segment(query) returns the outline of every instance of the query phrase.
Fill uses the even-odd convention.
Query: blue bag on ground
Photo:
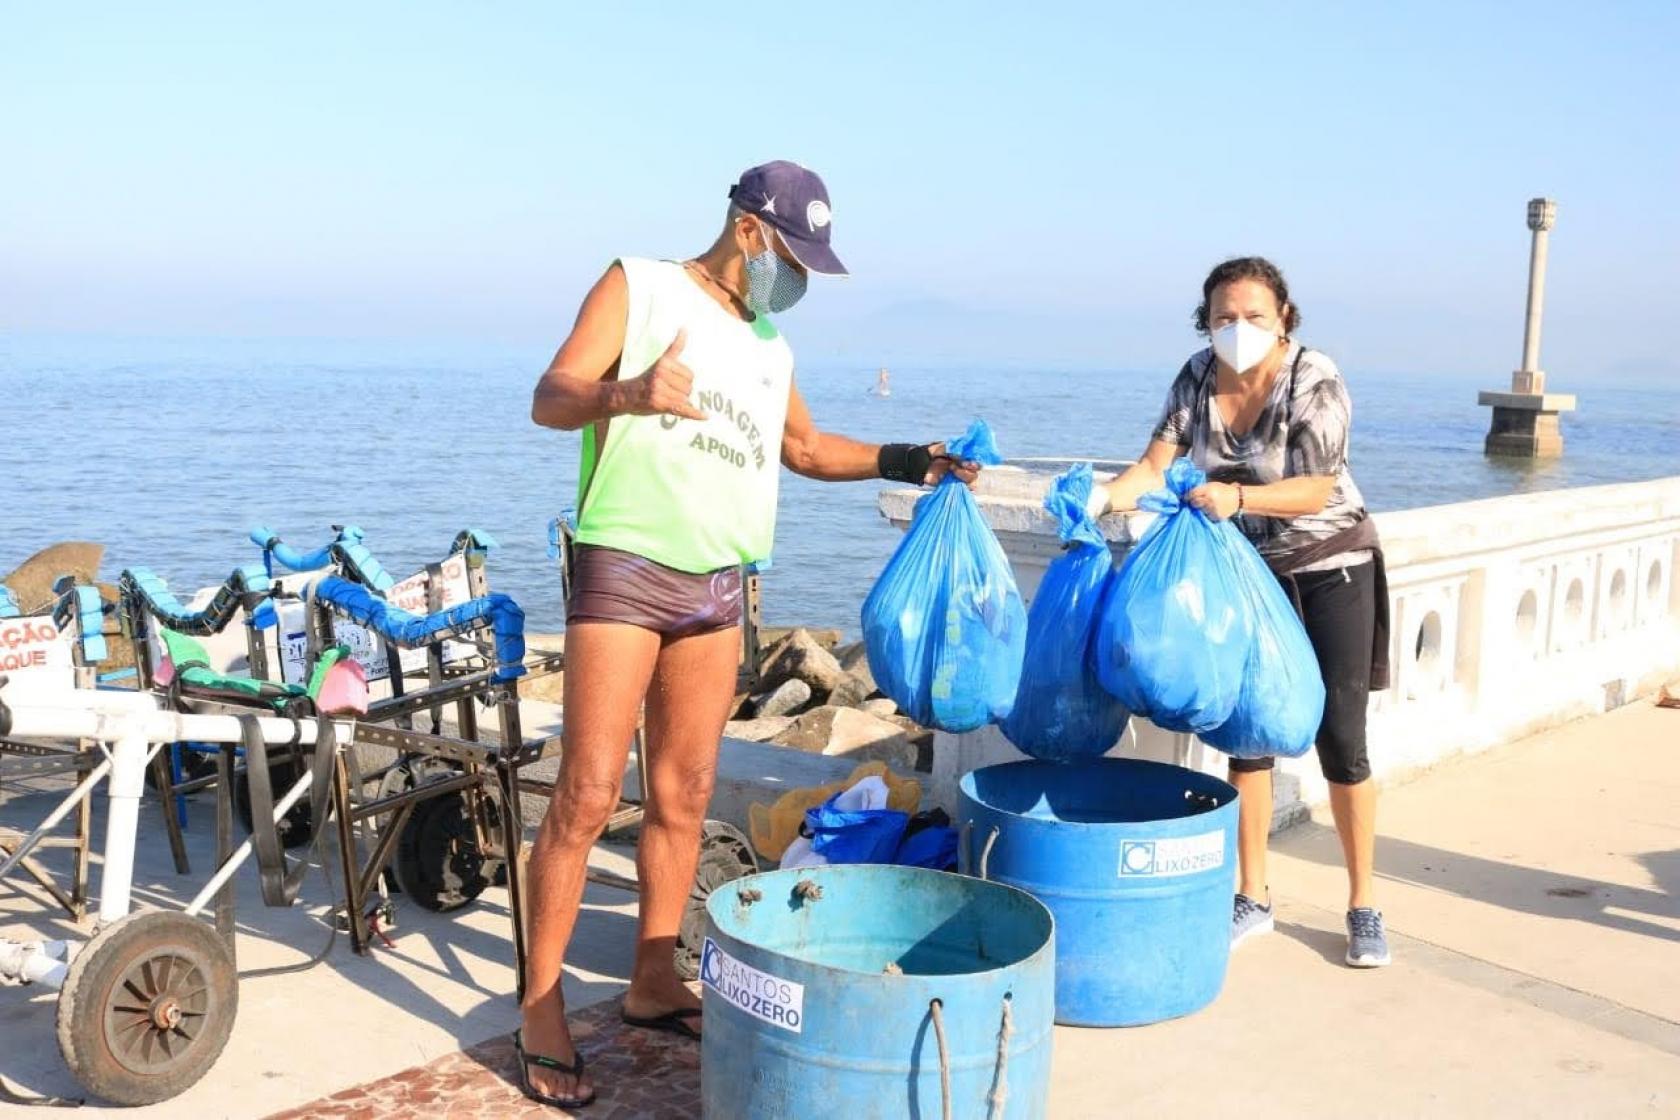
[[[1092,464],[1083,462],[1056,477],[1043,504],[1057,520],[1066,551],[1049,565],[1030,607],[1024,664],[1013,709],[1001,725],[1002,733],[1024,753],[1043,760],[1065,761],[1102,755],[1119,740],[1129,713],[1098,681],[1089,655],[1113,561],[1107,543],[1086,509],[1093,486]]]
[[[937,870],[955,870],[958,862],[957,856],[959,839],[957,830],[947,826],[929,826],[905,838],[899,848],[894,862],[900,865],[925,867]]]
[[[1177,458],[1165,471],[1165,488],[1143,496],[1139,507],[1160,515],[1127,556],[1109,588],[1093,653],[1100,683],[1132,712],[1167,730],[1201,734],[1223,725],[1234,712],[1249,664],[1253,635],[1252,613],[1243,589],[1234,553],[1252,547],[1228,521],[1212,521],[1182,499],[1207,479],[1187,458]]]
[[[1278,581],[1257,551],[1249,547],[1234,552],[1239,584],[1253,619],[1253,643],[1241,690],[1231,716],[1222,726],[1199,735],[1203,741],[1236,757],[1301,756],[1313,746],[1322,718],[1326,692],[1318,659],[1302,623]]]
[[[812,850],[831,863],[894,863],[909,818],[905,812],[888,809],[865,809],[849,810],[838,808],[834,803],[846,793],[842,791],[831,796],[821,805],[806,811],[805,826],[810,835]]]
[[[1014,703],[1026,641],[1026,613],[1005,554],[965,485],[949,476],[916,504],[911,524],[862,607],[862,629],[870,669],[880,690],[920,725],[952,732],[970,731],[1005,717]],[[948,443],[947,452],[953,457],[993,465],[1001,461],[989,427],[977,420],[965,435]]]

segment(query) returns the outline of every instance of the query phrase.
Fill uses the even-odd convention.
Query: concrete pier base
[[[1562,456],[1563,442],[1559,422],[1560,413],[1575,409],[1575,395],[1538,392],[1508,392],[1484,391],[1479,394],[1479,405],[1492,407],[1490,430],[1485,442],[1485,453],[1491,456],[1543,458]]]

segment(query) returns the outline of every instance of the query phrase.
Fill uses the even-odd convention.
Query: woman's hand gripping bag
[[[1021,751],[1039,759],[1064,761],[1101,756],[1117,742],[1129,717],[1126,709],[1098,682],[1090,655],[1107,581],[1113,571],[1112,553],[1086,508],[1093,488],[1092,465],[1082,462],[1056,478],[1043,504],[1057,521],[1065,552],[1048,566],[1029,611],[1025,659],[1013,709],[1001,725],[1002,733]]]
[[[862,626],[869,666],[879,688],[919,725],[952,732],[970,731],[1005,717],[1013,704],[1022,666],[1027,628],[1026,613],[1007,558],[964,483],[949,475],[917,503],[910,526],[862,607]],[[993,465],[1001,462],[991,430],[977,420],[964,435],[946,445],[951,458]]]
[[[1326,693],[1316,653],[1297,614],[1274,575],[1256,550],[1244,540],[1234,556],[1240,588],[1253,620],[1254,637],[1241,691],[1231,716],[1222,726],[1199,735],[1205,742],[1235,757],[1301,756],[1313,746],[1321,722]]]
[[[1185,458],[1177,458],[1166,468],[1164,488],[1144,496],[1139,507],[1159,516],[1127,556],[1113,581],[1102,611],[1093,654],[1100,682],[1132,712],[1167,730],[1201,734],[1225,724],[1235,709],[1249,662],[1253,638],[1252,613],[1243,592],[1234,555],[1237,547],[1250,547],[1231,523],[1213,521],[1183,500],[1207,478]]]

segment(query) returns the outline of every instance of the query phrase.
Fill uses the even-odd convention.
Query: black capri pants
[[[1352,785],[1371,777],[1367,748],[1367,718],[1376,614],[1374,561],[1368,561],[1345,568],[1297,573],[1284,579],[1286,594],[1292,580],[1297,594],[1292,595],[1320,666],[1326,690],[1325,710],[1315,742],[1322,774],[1330,783]],[[1271,770],[1274,758],[1231,758],[1228,765],[1233,773]]]

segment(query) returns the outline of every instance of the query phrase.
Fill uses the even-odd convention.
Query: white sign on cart
[[[36,615],[0,619],[0,672],[31,684],[68,683],[73,664],[70,632],[58,629],[50,615]]]
[[[281,679],[287,683],[304,684],[307,652],[307,606],[294,602],[279,605]],[[335,640],[349,647],[353,657],[361,663],[370,681],[386,679],[390,673],[383,642],[365,627],[346,619],[335,619]],[[431,575],[423,570],[392,586],[383,596],[393,607],[418,616],[428,615]],[[459,605],[472,599],[465,557],[456,553],[440,563],[440,609]],[[425,671],[426,653],[425,649],[400,650],[401,668],[405,674]],[[475,647],[462,642],[450,641],[444,645],[444,662],[453,663],[477,655]]]

